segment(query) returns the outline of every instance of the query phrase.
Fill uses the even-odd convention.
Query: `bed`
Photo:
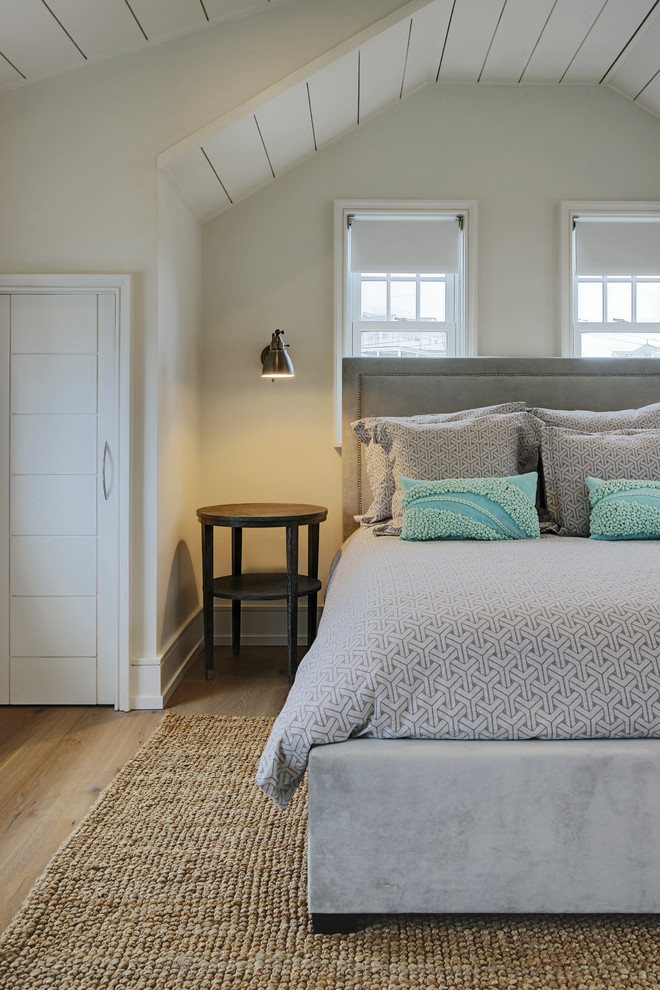
[[[609,477],[660,480],[660,364],[655,360],[475,359],[346,359],[343,376],[343,486],[345,542],[331,573],[319,635],[304,660],[260,762],[258,784],[284,809],[307,768],[309,792],[308,903],[317,931],[343,930],[359,915],[407,912],[660,912],[660,543],[652,539],[585,538],[583,516],[590,508],[583,468]],[[424,489],[390,491],[393,516],[373,520],[381,484],[351,423],[383,429],[390,465],[421,478],[418,448],[445,465],[448,449],[468,479],[505,473],[507,493],[532,466],[542,477],[534,517],[543,521],[544,535],[507,540],[421,538],[407,523],[430,494]],[[606,491],[601,504],[629,498],[630,491]],[[573,410],[590,410],[575,422],[560,415]],[[467,485],[482,499],[481,481]],[[403,540],[390,534],[397,518]],[[517,438],[512,465],[511,437]]]

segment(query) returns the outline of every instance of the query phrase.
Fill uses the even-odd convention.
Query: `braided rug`
[[[241,990],[496,990],[657,990],[660,986],[660,920],[652,917],[412,916],[362,919],[355,934],[314,936],[306,908],[306,811],[304,787],[299,790],[287,812],[282,814],[254,785],[254,774],[272,719],[167,714],[145,747],[123,769],[49,865],[0,942],[0,987],[4,990]]]

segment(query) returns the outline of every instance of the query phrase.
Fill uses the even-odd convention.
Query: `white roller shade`
[[[638,220],[602,220],[577,218],[575,230],[576,240],[576,271],[578,276],[599,275],[660,275],[660,219],[642,218]]]
[[[350,233],[351,272],[410,272],[457,273],[459,269],[460,224],[458,217],[400,218],[383,218],[354,216],[351,222]]]

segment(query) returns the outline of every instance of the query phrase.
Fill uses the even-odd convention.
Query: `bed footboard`
[[[385,913],[660,913],[660,740],[494,741],[375,740],[360,739],[313,748],[309,764],[308,907],[320,928],[337,931],[338,915]]]

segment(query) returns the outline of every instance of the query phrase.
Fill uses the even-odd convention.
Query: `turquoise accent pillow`
[[[586,482],[592,507],[590,518],[590,538],[598,540],[641,540],[660,539],[660,481],[642,481],[621,479],[605,481],[587,476]]]
[[[478,540],[507,540],[540,538],[539,520],[535,504],[538,476],[535,471],[526,474],[504,478],[450,479],[435,481],[422,481],[401,477],[403,517],[400,539],[410,541],[451,539]]]

